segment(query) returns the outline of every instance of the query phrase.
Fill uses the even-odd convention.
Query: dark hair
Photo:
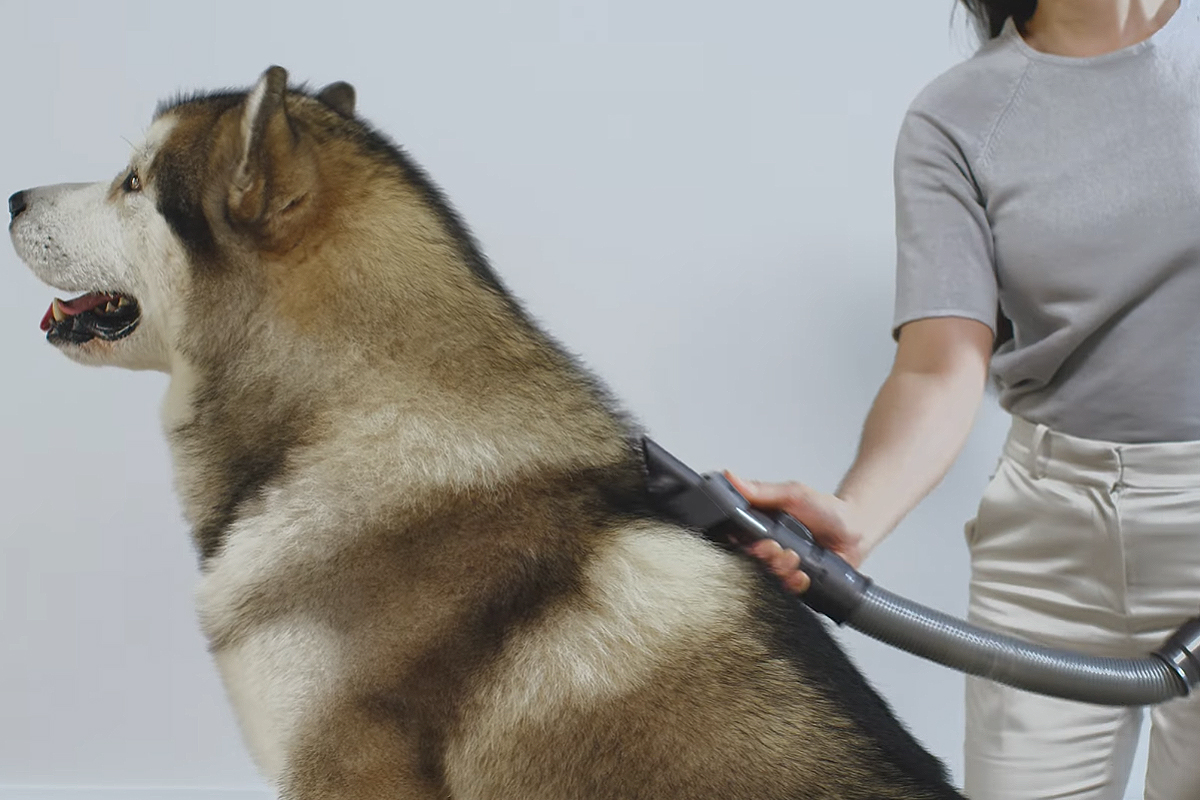
[[[974,19],[978,31],[983,39],[995,38],[1000,33],[1007,19],[1011,17],[1018,27],[1022,27],[1032,16],[1036,8],[1037,0],[960,0],[962,5]]]

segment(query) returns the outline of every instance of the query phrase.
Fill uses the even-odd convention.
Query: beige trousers
[[[1200,613],[1200,442],[1124,445],[1074,438],[1016,419],[1000,463],[981,500],[977,517],[965,527],[972,563],[969,617],[974,622],[1041,643],[1093,654],[1124,657],[1145,654],[1159,645],[1182,621]],[[1143,709],[1110,708],[1044,697],[969,677],[966,696],[965,793],[973,800],[1033,800],[1041,798],[1123,799],[1143,718]],[[1149,709],[1151,724],[1145,798],[1149,800],[1200,800],[1200,694]]]

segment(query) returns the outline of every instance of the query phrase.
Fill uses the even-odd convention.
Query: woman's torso
[[[999,348],[992,362],[1004,407],[1016,414],[1078,436],[1125,442],[1200,439],[1200,39],[1195,10],[1186,0],[1165,27],[1147,41],[1104,56],[1082,59],[1042,55],[1023,42],[1011,25],[974,58],[943,75],[918,98],[912,109],[958,148],[984,213],[992,241],[987,243],[999,307],[1012,324],[1014,337]],[[955,224],[950,220],[921,220],[917,209],[911,227]],[[954,259],[952,244],[940,258]],[[908,236],[937,235],[913,230]]]

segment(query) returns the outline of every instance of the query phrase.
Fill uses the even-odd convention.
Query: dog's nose
[[[26,194],[24,191],[19,191],[10,196],[8,203],[8,207],[11,218],[15,220],[27,207]]]

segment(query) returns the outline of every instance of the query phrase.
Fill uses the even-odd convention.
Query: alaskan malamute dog
[[[251,90],[194,96],[162,105],[130,164],[109,182],[28,189],[10,198],[11,235],[20,256],[44,282],[82,297],[53,303],[42,321],[48,341],[79,362],[161,370],[171,375],[163,412],[179,491],[200,559],[199,617],[253,756],[282,798],[293,800],[522,800],[957,797],[938,763],[909,736],[812,615],[745,560],[656,515],[646,496],[639,434],[596,381],[535,326],[497,280],[461,221],[418,167],[354,113],[354,89],[340,82],[314,93],[287,86],[287,72],[273,66]]]

